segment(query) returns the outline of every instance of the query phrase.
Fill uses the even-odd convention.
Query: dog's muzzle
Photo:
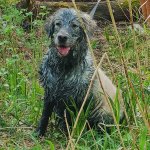
[[[68,34],[65,32],[61,32],[57,34],[57,39],[55,45],[56,43],[56,47],[60,56],[67,56],[68,55],[71,48],[70,49],[70,45],[69,47],[67,43],[69,36],[68,38]]]

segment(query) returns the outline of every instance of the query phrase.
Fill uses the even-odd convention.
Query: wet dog
[[[73,112],[74,108],[72,106],[71,101],[73,100],[78,108],[80,109],[88,88],[91,79],[94,72],[93,61],[88,46],[86,31],[87,34],[92,33],[96,25],[95,21],[90,18],[90,16],[85,13],[77,11],[73,9],[69,9],[65,8],[59,10],[53,15],[49,18],[46,24],[45,28],[48,35],[51,39],[51,44],[47,53],[43,60],[40,70],[40,81],[45,91],[44,101],[44,105],[42,115],[37,131],[39,135],[44,135],[48,124],[49,118],[53,112],[57,113],[60,119],[60,124],[64,124],[62,125],[65,126],[64,117],[64,110],[66,110],[67,118],[70,126],[71,122],[71,117],[69,113],[65,107],[69,107]],[[106,124],[114,123],[111,110],[106,100],[104,95],[104,91],[111,100],[114,101],[116,94],[116,88],[108,77],[104,73],[100,68],[98,72],[102,83],[102,87],[99,86],[99,81],[96,77],[95,79],[87,101],[85,105],[84,110],[92,103],[89,114],[88,119],[91,126],[101,124],[101,123]],[[119,115],[121,119],[123,113],[121,92],[119,92],[118,97],[120,104],[120,110]]]

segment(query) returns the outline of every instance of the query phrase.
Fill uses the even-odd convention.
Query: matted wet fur
[[[48,124],[49,117],[51,116],[52,112],[56,112],[60,119],[59,123],[65,125],[64,120],[64,110],[66,110],[67,116],[67,120],[71,126],[71,121],[69,112],[67,111],[66,106],[69,107],[73,112],[74,108],[72,106],[71,100],[73,100],[78,108],[80,109],[82,103],[86,94],[90,81],[94,72],[93,62],[88,46],[85,30],[90,34],[92,33],[94,28],[96,27],[96,23],[86,13],[80,12],[78,13],[73,9],[64,8],[59,10],[52,16],[48,20],[45,27],[48,35],[51,39],[51,44],[48,51],[43,60],[40,70],[40,81],[45,91],[44,101],[44,105],[42,115],[37,131],[39,135],[44,135]],[[89,97],[84,108],[85,110],[90,102],[92,102],[91,111],[89,114],[88,120],[91,126],[96,125],[100,123],[104,123],[108,124],[113,123],[113,119],[111,113],[111,111],[103,95],[103,91],[99,86],[98,79],[95,79],[93,87],[90,92]],[[110,98],[114,99],[116,94],[116,88],[105,74],[100,70],[99,71],[100,75],[104,89]],[[122,115],[122,103],[120,109],[120,118]],[[120,94],[120,98],[122,102],[122,99]]]

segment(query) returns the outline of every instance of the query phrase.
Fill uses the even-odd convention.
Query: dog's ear
[[[88,35],[92,35],[93,34],[95,29],[96,29],[96,25],[97,26],[95,21],[90,17],[91,16],[85,13],[83,13],[82,12],[81,17],[83,21],[83,24],[85,29],[84,29],[86,33],[87,31]]]
[[[45,26],[45,30],[48,35],[48,37],[52,37],[54,32],[54,23],[53,19],[54,21],[53,16],[50,16],[46,21]]]

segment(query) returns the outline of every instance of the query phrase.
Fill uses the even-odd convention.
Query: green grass
[[[43,55],[47,50],[49,41],[43,29],[43,19],[33,20],[31,32],[26,32],[22,29],[21,24],[24,18],[29,15],[33,15],[29,13],[25,15],[17,10],[12,6],[1,3],[0,7],[2,14],[0,17],[0,149],[31,149],[35,150],[46,149],[65,149],[68,142],[68,137],[55,127],[55,115],[52,119],[47,133],[45,138],[41,139],[34,136],[34,132],[41,114],[42,106],[43,90],[39,84],[38,77],[38,69],[42,59]],[[124,144],[127,149],[138,149],[143,150],[150,149],[148,128],[142,119],[144,118],[148,121],[149,116],[146,116],[146,112],[143,113],[144,117],[143,117],[136,100],[136,96],[139,103],[143,110],[146,106],[147,115],[150,102],[150,92],[148,88],[150,85],[149,54],[150,46],[150,30],[145,26],[145,34],[141,35],[135,32],[135,38],[132,32],[127,26],[118,30],[122,43],[125,61],[128,70],[128,74],[136,94],[134,94],[133,89],[129,86],[125,76],[123,67],[121,63],[119,46],[112,26],[108,25],[103,30],[103,35],[107,42],[107,48],[101,50],[99,47],[102,47],[101,43],[98,39],[93,42],[93,47],[98,54],[100,61],[100,56],[102,56],[103,52],[107,52],[114,72],[115,79],[119,84],[122,90],[128,118],[130,120],[125,119],[123,123],[120,127],[120,129]],[[77,134],[74,138],[73,144],[76,145],[76,149],[83,150],[100,149],[105,150],[109,149],[114,150],[122,148],[119,135],[115,127],[112,127],[112,131],[111,134],[104,133],[103,135],[99,134],[96,130],[84,130],[77,144],[76,141],[84,125],[81,120],[79,122]],[[110,67],[107,61],[105,62],[103,66],[110,75]],[[140,76],[138,72],[138,66],[140,71]],[[138,64],[140,61],[140,67]]]

